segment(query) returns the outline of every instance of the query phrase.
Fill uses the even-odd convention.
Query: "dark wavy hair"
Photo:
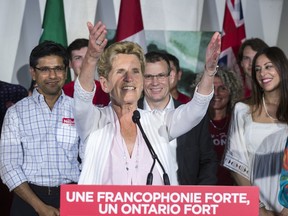
[[[215,77],[219,77],[222,81],[225,86],[229,89],[229,92],[230,96],[229,101],[227,105],[227,113],[231,113],[235,104],[243,98],[243,86],[242,81],[238,76],[235,71],[229,70],[227,68],[223,67],[219,67],[218,71],[215,75]],[[203,73],[199,73],[196,78],[195,83],[193,86],[194,91],[196,86],[199,83],[203,75]]]

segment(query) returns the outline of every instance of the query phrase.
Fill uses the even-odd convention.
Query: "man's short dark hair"
[[[30,67],[34,68],[37,66],[39,58],[40,58],[53,55],[61,57],[63,60],[63,65],[64,63],[65,67],[68,67],[69,61],[67,53],[65,47],[58,43],[56,43],[52,41],[44,41],[35,47],[32,51],[30,55],[30,59],[29,61]]]
[[[82,38],[78,38],[80,39],[76,39],[68,46],[67,51],[68,55],[70,60],[72,60],[72,51],[75,50],[79,50],[84,47],[88,47],[88,41],[89,43],[88,39]]]
[[[163,60],[167,63],[168,69],[168,73],[169,75],[171,71],[170,62],[169,64],[169,59],[166,54],[166,53],[159,52],[155,51],[152,51],[145,54],[146,63],[153,63],[158,62]]]

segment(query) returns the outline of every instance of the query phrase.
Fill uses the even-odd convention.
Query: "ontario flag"
[[[138,43],[143,49],[145,53],[147,49],[144,29],[142,17],[140,0],[121,0],[119,16],[116,34],[115,40],[118,41],[130,41]]]
[[[241,0],[226,0],[224,19],[223,26],[221,52],[219,61],[219,65],[227,67],[227,68],[236,71],[240,77],[240,71],[239,67],[237,63],[237,57],[238,51],[242,43],[246,39],[244,20],[242,8]]]

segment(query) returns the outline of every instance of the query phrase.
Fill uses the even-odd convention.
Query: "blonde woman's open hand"
[[[87,25],[89,32],[89,39],[88,50],[87,52],[90,56],[95,58],[98,59],[103,51],[108,42],[108,41],[107,37],[106,39],[107,31],[106,27],[100,20],[94,27],[93,24],[89,22],[88,21]]]
[[[206,71],[210,74],[213,74],[217,69],[218,62],[221,50],[221,36],[219,32],[215,32],[212,37],[208,45],[206,52],[205,67]]]

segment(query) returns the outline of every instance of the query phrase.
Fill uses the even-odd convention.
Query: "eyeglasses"
[[[148,74],[144,74],[144,79],[147,81],[151,81],[155,78],[159,81],[164,81],[169,75],[169,73],[159,73],[161,74],[154,75]]]
[[[51,73],[51,71],[54,71],[55,73],[60,75],[65,72],[66,68],[67,67],[61,66],[57,66],[52,68],[50,67],[43,67],[37,68],[39,67],[33,67],[36,69],[40,71],[41,73],[42,74],[46,74],[44,75]]]

